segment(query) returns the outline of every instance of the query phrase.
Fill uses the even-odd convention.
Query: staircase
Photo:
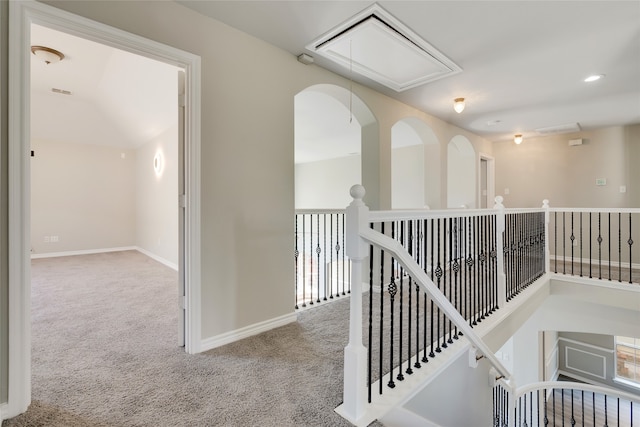
[[[633,283],[610,282],[552,272],[550,267],[549,226],[552,211],[547,204],[536,210],[505,210],[499,201],[491,210],[370,212],[362,201],[365,189],[354,185],[351,195],[355,198],[346,213],[346,252],[351,262],[351,300],[350,341],[345,350],[344,402],[335,410],[355,425],[367,425],[376,418],[386,425],[492,426],[531,425],[536,409],[535,424],[545,417],[538,415],[541,399],[529,396],[528,409],[516,408],[524,403],[517,387],[537,383],[539,358],[538,332],[548,330],[587,330],[591,332],[640,335],[640,288]],[[624,255],[629,261],[629,269],[633,271],[632,243],[628,242],[629,255],[619,252],[617,259],[620,266]],[[520,343],[513,355],[502,348],[504,344],[517,338]],[[536,392],[558,388],[545,383],[537,386]],[[362,294],[363,278],[367,288],[379,291]],[[629,212],[629,242],[633,231]],[[622,400],[638,400],[632,395],[624,395]],[[575,237],[573,233],[565,238],[573,244]],[[553,235],[556,242],[560,239],[557,230]],[[553,260],[561,258],[555,250]],[[602,389],[597,393],[616,393]]]

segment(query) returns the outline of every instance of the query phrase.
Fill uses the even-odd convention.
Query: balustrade
[[[550,232],[552,236],[552,266],[555,273],[637,284],[640,280],[640,251],[633,251],[634,242],[640,240],[640,209],[574,209],[552,208],[550,218]]]

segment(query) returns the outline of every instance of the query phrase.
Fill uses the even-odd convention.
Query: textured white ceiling
[[[495,141],[511,139],[515,133],[523,133],[525,138],[536,134],[534,129],[578,122],[585,129],[640,122],[640,1],[410,1],[390,0],[377,3],[462,68],[461,73],[400,93],[356,75],[355,80],[448,122]],[[313,54],[305,46],[373,4],[369,1],[204,1],[177,0],[181,4],[228,24],[296,55],[304,53]],[[316,55],[314,63],[349,78],[349,70]],[[452,106],[455,97],[465,97],[468,105],[462,114],[454,113]],[[593,73],[606,74],[606,79],[586,85],[582,80]]]

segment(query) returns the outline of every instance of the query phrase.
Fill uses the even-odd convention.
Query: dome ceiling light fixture
[[[521,134],[515,134],[514,136],[514,140],[515,144],[521,144],[523,141],[523,135]]]
[[[454,101],[454,109],[457,113],[461,113],[464,110],[465,106],[465,98],[455,98]]]
[[[31,52],[37,57],[43,61],[48,65],[54,63],[60,62],[65,56],[64,54],[54,49],[48,47],[42,46],[31,46]]]

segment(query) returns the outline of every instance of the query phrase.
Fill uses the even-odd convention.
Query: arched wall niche
[[[440,175],[441,171],[440,162],[441,155],[439,141],[432,129],[423,121],[414,117],[409,117],[400,120],[394,124],[391,130],[391,169],[392,191],[392,209],[405,209],[440,208]]]
[[[365,200],[369,206],[376,206],[379,189],[379,148],[377,120],[366,104],[358,97],[343,87],[327,84],[309,86],[294,97],[295,155],[295,209],[343,209],[352,201],[348,191],[352,185],[361,183],[367,189]]]
[[[456,135],[448,142],[447,157],[447,208],[476,208],[476,190],[477,186],[476,161],[476,155],[475,150],[471,142],[465,137],[461,135]]]

